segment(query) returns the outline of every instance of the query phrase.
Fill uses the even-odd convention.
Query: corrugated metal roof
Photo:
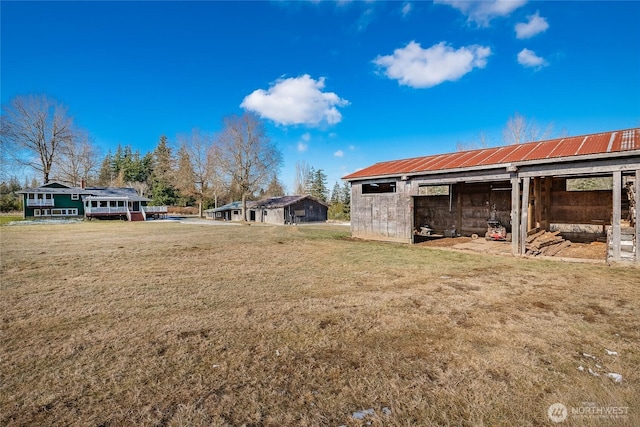
[[[521,144],[450,153],[383,162],[378,163],[345,176],[342,179],[351,180],[381,176],[390,176],[455,169],[506,164],[516,164],[520,162],[536,161],[549,159],[551,163],[557,158],[586,156],[636,150],[640,150],[640,128],[632,128],[595,134],[567,137]]]

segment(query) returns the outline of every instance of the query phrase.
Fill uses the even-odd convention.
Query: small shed
[[[534,229],[559,232],[584,241],[602,240],[609,242],[609,255],[612,260],[628,259],[640,262],[637,238],[640,234],[640,223],[637,219],[636,207],[640,204],[640,128],[613,131],[505,146],[426,156],[378,163],[343,177],[351,184],[351,230],[354,237],[413,243],[421,239],[421,230],[430,230],[443,236],[458,236],[485,235],[490,220],[502,224],[509,234],[513,255],[524,254],[528,236]]]
[[[293,224],[315,222],[323,222],[327,221],[328,215],[328,205],[325,203],[309,195],[293,195],[287,196],[268,198],[255,202],[255,206],[248,210],[251,221],[275,224]]]
[[[242,221],[242,212],[241,214],[242,206],[242,201],[235,201],[213,209],[208,209],[204,211],[206,218],[215,220],[224,221]],[[247,208],[253,204],[253,202],[247,202]]]

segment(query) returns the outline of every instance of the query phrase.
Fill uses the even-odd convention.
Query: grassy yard
[[[13,215],[11,214],[7,215],[3,214],[4,215],[0,215],[0,225],[4,225],[8,223],[13,222],[21,221],[24,219],[22,215]]]
[[[374,426],[599,426],[640,425],[640,269],[464,253],[423,247],[350,240],[344,226],[269,227],[257,226],[235,227],[170,223],[89,222],[80,224],[1,227],[0,425],[191,426],[361,426],[369,422]],[[557,425],[548,420],[547,408],[558,401],[570,411],[567,420]],[[360,421],[352,415],[368,408],[375,412]],[[606,373],[621,373],[623,382],[615,383]],[[620,416],[593,414],[601,410],[616,411]]]

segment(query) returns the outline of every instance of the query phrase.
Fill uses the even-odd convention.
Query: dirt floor
[[[498,254],[511,254],[511,242],[489,241],[483,238],[473,239],[469,237],[458,237],[456,238],[439,238],[419,243],[416,245],[429,247],[448,248]],[[594,242],[592,243],[573,243],[556,254],[554,258],[566,258],[596,260],[601,260],[604,262],[606,258],[606,244],[601,242]]]

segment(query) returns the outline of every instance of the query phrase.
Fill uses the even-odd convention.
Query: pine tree
[[[183,144],[177,154],[176,187],[180,194],[178,205],[182,206],[186,206],[193,203],[195,200],[194,196],[198,193],[196,186],[196,179],[193,167],[188,150]]]
[[[326,202],[328,197],[329,192],[327,186],[327,177],[322,169],[314,170],[312,168],[311,179],[311,186],[309,194],[314,197],[322,201]]]
[[[342,196],[343,194],[342,189],[337,180],[332,191],[330,201],[331,204],[341,203],[342,201]]]
[[[98,177],[98,185],[106,187],[110,186],[111,184],[113,174],[112,169],[112,157],[110,149],[102,162]]]
[[[174,183],[174,171],[173,167],[174,161],[172,156],[171,149],[168,144],[168,140],[166,136],[162,135],[156,148],[153,153],[153,169],[151,183],[152,200],[155,205],[175,205],[177,198],[177,192]]]

